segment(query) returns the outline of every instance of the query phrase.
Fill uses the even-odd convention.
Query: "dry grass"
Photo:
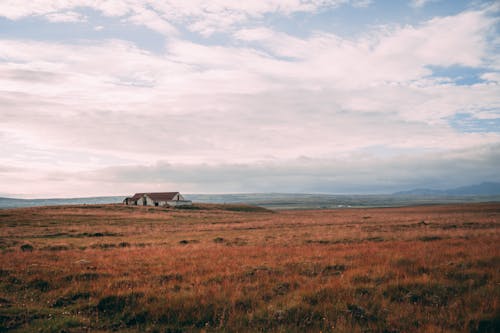
[[[465,205],[408,207],[404,208],[289,211],[271,212],[246,206],[224,205],[214,206],[204,205],[188,210],[121,206],[117,205],[52,207],[0,210],[0,331],[73,332],[127,331],[176,332],[219,331],[334,332],[499,332],[500,268],[500,204],[472,204]]]

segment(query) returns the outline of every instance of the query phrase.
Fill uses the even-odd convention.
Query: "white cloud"
[[[72,11],[68,11],[66,12],[51,13],[46,15],[45,14],[46,19],[51,22],[67,22],[65,23],[71,22],[75,23],[76,22],[86,22],[87,20],[86,16],[83,15],[79,13]]]
[[[179,161],[192,158],[189,154],[208,160],[213,154],[204,155],[194,151],[197,142],[206,142],[200,147],[213,147],[221,160],[228,151],[238,150],[238,145],[251,145],[237,158],[252,160],[279,152],[290,157],[300,155],[301,150],[311,152],[316,156],[338,153],[350,149],[359,149],[372,144],[439,149],[495,142],[496,135],[464,136],[449,128],[445,118],[464,111],[473,113],[499,106],[498,86],[489,84],[461,87],[422,78],[431,72],[425,67],[429,64],[450,65],[459,62],[466,64],[479,64],[486,51],[481,37],[487,23],[477,18],[481,13],[474,12],[440,20],[435,19],[419,27],[404,27],[351,40],[320,32],[307,39],[301,39],[267,29],[241,30],[234,35],[238,38],[260,43],[269,53],[246,47],[209,46],[178,40],[169,42],[166,55],[156,55],[140,49],[133,44],[115,40],[93,45],[67,45],[55,43],[0,41],[0,57],[7,60],[0,68],[4,100],[16,99],[14,92],[22,96],[11,107],[13,116],[8,121],[30,123],[22,116],[33,117],[33,112],[47,114],[70,113],[68,121],[46,118],[54,126],[50,140],[55,145],[64,144],[67,136],[75,136],[77,143],[88,148],[132,151],[136,153],[142,150],[144,139],[129,141],[126,128],[137,133],[141,128],[150,128],[152,139],[161,133],[162,141],[180,140],[177,144],[188,144],[188,154],[174,153]],[[449,43],[450,50],[429,54],[428,46],[459,38],[452,34],[438,32],[442,24],[466,26],[471,31],[455,30],[461,37],[460,43]],[[243,121],[263,126],[258,132],[262,137],[278,135],[279,139],[262,150],[252,136],[255,130],[230,132]],[[91,123],[79,130],[65,131],[76,121],[80,127],[87,122],[78,118],[84,116],[93,122],[111,125],[107,142],[93,141],[101,137],[90,131]],[[162,117],[187,132],[161,132]],[[207,120],[224,135],[208,134],[203,124]],[[394,133],[397,137],[384,137],[389,118]],[[364,113],[372,113],[381,120],[363,122]],[[152,156],[166,148],[162,143],[151,148]],[[353,128],[360,133],[356,139],[348,136]],[[185,124],[182,117],[201,120]],[[145,111],[153,121],[140,119]],[[123,128],[114,131],[112,124],[122,124]],[[422,43],[424,32],[432,34]],[[342,116],[342,112],[351,112],[349,117]],[[380,130],[369,129],[376,123]],[[42,101],[53,104],[49,109]],[[338,142],[334,147],[326,142]],[[470,52],[459,52],[463,49],[474,50]],[[292,58],[283,60],[274,56]]]
[[[164,53],[155,54],[123,40],[85,41],[71,44],[11,39],[0,40],[0,98],[1,112],[0,143],[4,149],[0,162],[11,170],[8,176],[0,175],[5,192],[28,182],[51,188],[54,193],[71,193],[71,185],[79,187],[76,194],[91,190],[103,177],[124,183],[114,187],[112,180],[102,186],[102,191],[133,191],[132,186],[149,186],[187,183],[193,191],[203,191],[213,185],[196,177],[200,174],[222,185],[225,174],[231,176],[220,190],[237,191],[257,183],[255,189],[265,190],[268,184],[291,190],[321,190],[321,183],[342,186],[355,181],[380,186],[392,175],[394,182],[413,184],[421,177],[430,181],[457,163],[463,164],[450,179],[459,179],[475,168],[482,171],[468,178],[472,181],[492,175],[495,155],[489,147],[497,147],[500,142],[499,132],[463,133],[450,126],[447,120],[459,113],[467,113],[478,119],[491,119],[497,116],[500,104],[497,70],[489,41],[496,19],[491,17],[489,9],[468,11],[455,16],[436,18],[418,25],[378,28],[352,39],[319,30],[304,39],[264,27],[235,29],[230,44],[208,45],[180,39],[170,22],[203,15],[195,3],[211,13],[227,12],[228,18],[213,24],[209,15],[192,23],[191,29],[207,34],[242,20],[274,10],[286,13],[298,10],[313,10],[342,2],[248,2],[237,10],[233,2],[189,2],[173,5],[168,2],[155,3],[145,10],[141,2],[108,1],[95,4],[107,15],[115,15],[135,24],[148,24],[149,28],[170,36]],[[454,65],[489,68],[481,77],[489,82],[457,87],[452,80],[431,77],[430,65],[447,67]],[[139,184],[132,180],[143,169],[159,178],[137,177]],[[43,14],[42,1],[28,12]],[[50,12],[70,10],[60,6]],[[392,151],[398,158],[383,156]],[[22,13],[7,12],[13,17]]]
[[[481,75],[481,78],[485,80],[493,82],[498,83],[500,84],[500,72],[489,72]]]
[[[350,4],[356,7],[365,7],[370,4],[370,0],[279,0],[238,2],[230,0],[201,0],[179,1],[147,0],[137,0],[123,1],[113,0],[99,1],[83,0],[61,1],[56,2],[48,0],[33,0],[27,5],[20,6],[17,0],[5,0],[0,3],[0,16],[15,20],[34,15],[44,15],[50,21],[59,20],[57,21],[76,19],[70,10],[76,10],[80,8],[90,8],[100,12],[105,16],[125,18],[129,22],[147,27],[153,30],[167,35],[177,30],[172,27],[176,25],[186,26],[191,30],[206,36],[218,31],[226,31],[238,23],[244,23],[252,19],[260,19],[266,14],[278,13],[284,15],[300,12],[315,12],[325,8],[334,8],[341,5]]]
[[[429,3],[434,2],[441,1],[439,0],[411,0],[411,6],[416,8],[420,8],[423,7]]]
[[[486,54],[488,30],[497,19],[486,16],[484,11],[469,11],[454,16],[439,18],[434,18],[421,27],[406,27],[392,34],[383,40],[378,47],[377,54],[382,57],[399,59],[404,61],[400,52],[414,54],[412,58],[418,60],[420,64],[447,66],[454,65],[459,65],[475,67],[480,65],[483,58]]]
[[[300,65],[307,64],[311,76],[327,77],[330,82],[339,81],[343,87],[365,85],[378,82],[397,81],[407,82],[413,80],[418,80],[431,73],[427,66],[447,66],[458,65],[475,67],[483,64],[484,59],[489,53],[488,31],[497,20],[487,16],[485,11],[469,11],[452,17],[436,18],[418,26],[393,27],[368,33],[356,39],[346,39],[330,33],[317,33],[306,39],[301,39],[265,28],[241,29],[234,34],[235,38],[248,42],[258,43],[274,56],[291,58],[300,60]],[[299,70],[307,66],[297,66],[295,62],[293,66]]]
[[[126,19],[126,21],[137,25],[142,25],[147,27],[154,31],[158,32],[165,35],[171,35],[176,33],[177,29],[165,19],[164,19],[156,12],[152,10],[147,9],[139,7],[134,10],[134,14],[133,14]]]
[[[399,152],[391,156],[381,157],[367,153],[353,155],[346,158],[325,158],[319,159],[301,158],[276,161],[263,161],[254,163],[190,164],[174,163],[159,161],[155,163],[101,168],[80,172],[69,172],[63,169],[59,170],[55,168],[34,172],[28,168],[18,168],[4,167],[0,169],[0,174],[8,175],[4,188],[27,189],[31,191],[22,193],[27,197],[80,196],[87,194],[98,195],[123,195],[140,191],[161,191],[167,188],[174,188],[185,193],[208,193],[274,192],[357,193],[388,193],[408,188],[419,187],[446,188],[477,183],[487,179],[491,181],[500,181],[498,173],[495,167],[500,162],[499,145],[492,145],[451,151],[444,153],[407,153]]]
[[[356,0],[358,1],[353,1],[352,5],[355,7],[362,8],[366,8],[372,5],[373,4],[373,0]]]

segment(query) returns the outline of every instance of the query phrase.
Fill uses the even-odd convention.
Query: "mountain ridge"
[[[435,196],[448,195],[454,196],[469,195],[500,195],[500,183],[496,182],[481,182],[483,183],[442,190],[433,189],[425,188],[418,188],[410,190],[405,191],[401,191],[393,193],[393,195],[431,195]]]

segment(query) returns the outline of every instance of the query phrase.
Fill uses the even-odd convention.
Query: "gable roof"
[[[155,193],[145,193],[145,195],[148,195],[152,200],[157,201],[167,201],[175,199],[173,198],[180,192],[159,192]]]
[[[168,201],[173,200],[176,195],[180,193],[178,192],[158,192],[154,193],[136,193],[132,198],[131,196],[131,200],[135,201],[140,199],[141,198],[145,195],[146,195],[154,201]]]
[[[145,193],[137,193],[133,195],[130,199],[135,201],[136,200],[140,199]]]

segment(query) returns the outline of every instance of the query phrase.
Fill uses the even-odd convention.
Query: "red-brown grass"
[[[372,209],[274,211],[204,205],[192,210],[134,207],[115,205],[27,208],[0,211],[0,330],[57,332],[108,331],[134,331],[180,332],[184,331],[365,332],[483,332],[499,330],[500,268],[500,204],[469,204],[459,205]]]

